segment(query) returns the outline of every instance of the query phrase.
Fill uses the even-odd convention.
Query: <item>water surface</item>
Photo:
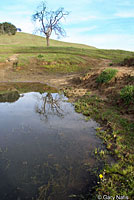
[[[78,199],[79,198],[72,198],[82,193],[88,185],[89,189],[94,184],[94,176],[88,172],[88,166],[95,168],[99,164],[92,155],[92,153],[96,147],[100,147],[101,143],[95,134],[95,128],[98,126],[96,122],[92,120],[86,122],[81,114],[76,113],[72,104],[67,102],[67,98],[63,94],[53,93],[45,93],[31,92],[29,93],[24,93],[19,99],[12,103],[6,102],[1,102],[0,105],[0,200],[30,200],[35,199],[42,200],[46,199],[55,200]]]

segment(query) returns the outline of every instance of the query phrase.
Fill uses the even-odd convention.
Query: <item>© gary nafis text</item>
[[[98,198],[100,200],[100,199],[107,200],[129,200],[129,197],[127,196],[122,196],[118,195],[114,196],[102,195],[104,196],[99,195]]]

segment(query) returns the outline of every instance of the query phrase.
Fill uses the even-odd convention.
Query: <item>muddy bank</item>
[[[20,96],[18,91],[4,91],[6,92],[1,92],[0,95],[0,102],[14,102],[18,100]]]
[[[13,91],[17,91],[19,93],[30,92],[34,91],[32,92],[37,92],[35,91],[42,93],[45,91],[55,92],[59,91],[54,87],[52,87],[46,84],[38,82],[2,82],[0,85],[0,93],[12,93]]]

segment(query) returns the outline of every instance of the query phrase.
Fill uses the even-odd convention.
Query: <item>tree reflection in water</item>
[[[52,95],[52,93],[43,93],[41,97],[37,97],[38,101],[38,102],[35,107],[35,109],[36,113],[40,114],[41,119],[44,120],[42,119],[48,120],[48,116],[55,116],[55,115],[61,118],[65,117],[64,116],[63,109],[61,108],[62,104],[62,101],[64,97],[62,94],[56,94]]]

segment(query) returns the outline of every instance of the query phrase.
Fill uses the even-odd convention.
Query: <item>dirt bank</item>
[[[19,54],[14,54],[7,59],[5,63],[0,63],[0,82],[38,82],[47,83],[52,86],[59,88],[70,85],[71,87],[72,83],[71,80],[82,76],[84,72],[76,73],[78,72],[72,73],[64,73],[66,74],[58,72],[50,73],[44,68],[40,66],[45,63],[47,65],[48,63],[43,61],[39,61],[37,58],[33,57],[30,59],[26,65],[20,64],[18,58]],[[85,65],[90,65],[91,67],[91,69],[98,69],[102,68],[107,67],[110,61],[109,60],[99,59],[94,59],[84,56],[86,57],[83,57],[86,63]],[[49,64],[56,64],[53,62]]]

